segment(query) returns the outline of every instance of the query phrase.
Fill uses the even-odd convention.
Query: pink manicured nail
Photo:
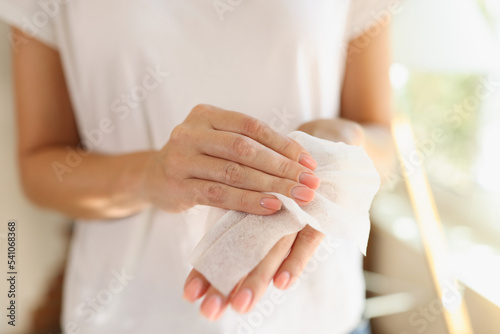
[[[188,283],[184,291],[184,299],[189,300],[187,301],[193,302],[198,298],[201,291],[203,287],[203,283],[201,279],[197,277],[195,277]]]
[[[316,169],[318,164],[317,163],[310,155],[303,153],[302,153],[299,158],[299,163],[312,170],[314,170]]]
[[[313,200],[315,195],[315,191],[305,186],[297,186],[293,188],[292,187],[291,193],[292,197],[298,200],[306,202],[309,202]]]
[[[222,303],[221,297],[217,295],[212,295],[202,304],[201,308],[201,312],[207,319],[211,321],[215,320],[216,317],[221,309]]]
[[[251,290],[247,288],[245,288],[237,293],[231,304],[233,308],[234,309],[238,312],[242,313],[246,311],[248,308],[251,302],[253,295]]]
[[[262,198],[260,202],[260,205],[266,209],[275,210],[277,211],[281,209],[282,203],[280,200],[273,198]]]
[[[285,289],[290,281],[290,273],[286,271],[281,272],[278,276],[274,281],[276,287],[280,289]]]
[[[301,173],[299,177],[299,182],[307,186],[312,189],[318,189],[318,188],[320,184],[320,179],[317,177],[311,174],[307,173]]]

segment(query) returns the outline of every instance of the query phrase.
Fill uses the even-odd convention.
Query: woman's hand
[[[305,123],[298,128],[299,131],[302,131],[316,137],[336,142],[342,142],[349,145],[363,146],[365,143],[365,132],[362,126],[355,122],[345,119],[340,118],[336,119],[321,119]]]
[[[230,295],[226,297],[212,286],[197,270],[193,269],[186,280],[183,297],[191,303],[205,296],[200,308],[201,314],[209,320],[214,321],[221,317],[229,304],[236,312],[243,313],[249,312],[258,302],[273,279],[275,287],[283,290],[287,289],[295,283],[302,273],[305,267],[323,239],[324,235],[311,227],[307,225],[300,232],[283,237],[269,252],[263,260],[235,287]]]
[[[262,192],[276,192],[295,199],[300,206],[314,200],[314,191],[319,185],[319,179],[313,174],[317,164],[308,153],[295,141],[278,133],[262,122],[244,114],[224,110],[208,105],[198,105],[193,109],[184,122],[174,129],[167,144],[150,162],[145,175],[144,197],[155,206],[170,212],[180,212],[198,204],[262,215],[272,214],[281,208],[281,202],[275,197]]]
[[[184,291],[184,298],[191,302],[205,296],[204,300],[201,305],[201,314],[210,320],[217,320],[223,313],[229,304],[239,313],[247,313],[258,302],[272,280],[277,288],[288,289],[299,278],[308,262],[325,236],[321,233],[307,225],[303,230],[295,234],[289,235],[281,239],[258,265],[235,288],[227,298],[213,287],[199,272],[193,269],[186,280]],[[341,141],[347,144],[362,145],[364,141],[364,130],[358,123],[342,119],[326,119],[306,123],[299,127],[299,130],[324,139],[335,141]]]

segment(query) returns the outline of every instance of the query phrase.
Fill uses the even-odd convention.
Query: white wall
[[[65,254],[66,246],[63,237],[68,225],[67,221],[62,217],[35,207],[26,200],[20,188],[15,155],[15,116],[12,96],[10,47],[8,37],[9,28],[0,20],[0,307],[0,333],[6,334],[17,333],[28,334],[28,328],[31,322],[31,312],[45,291],[48,281],[56,275]],[[4,306],[7,302],[7,282],[5,278],[7,270],[6,231],[8,219],[15,219],[19,224],[18,238],[19,260],[18,267],[19,279],[18,284],[17,319],[15,328],[7,325],[6,310]]]

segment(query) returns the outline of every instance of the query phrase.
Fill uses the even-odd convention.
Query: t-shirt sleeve
[[[53,48],[57,47],[53,24],[53,19],[56,15],[60,14],[59,1],[22,0],[0,0],[0,20],[6,21],[6,23],[19,29]]]
[[[346,34],[347,40],[352,40],[361,35],[372,27],[376,25],[384,24],[384,20],[391,19],[392,15],[396,14],[400,8],[402,0],[351,0],[350,8],[348,17]]]

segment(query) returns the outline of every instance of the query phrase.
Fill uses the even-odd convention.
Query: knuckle
[[[210,183],[205,185],[204,185],[201,192],[202,196],[207,199],[208,202],[215,203],[221,203],[224,201],[225,197],[225,192],[223,186],[219,184]]]
[[[297,238],[298,238],[300,242],[304,243],[314,249],[311,249],[312,253],[315,249],[319,244],[323,238],[323,234],[311,228],[306,227],[299,233]]]
[[[286,184],[282,178],[275,177],[274,176],[270,182],[269,187],[271,192],[277,192],[281,193],[284,185]],[[288,193],[284,194],[285,195]]]
[[[203,119],[203,118],[208,116],[212,113],[214,112],[215,108],[210,105],[206,104],[199,104],[195,106],[194,106],[191,111],[188,117],[188,119],[192,120],[197,119]]]
[[[295,143],[294,142],[292,139],[286,136],[283,137],[284,140],[281,146],[281,152],[287,152],[292,149],[293,149]]]
[[[192,203],[192,205],[205,205],[209,204],[209,202],[207,198],[204,194],[203,189],[202,189],[195,187],[191,189],[190,188],[189,194],[191,195],[190,198],[190,203]]]
[[[224,172],[224,182],[229,185],[241,185],[241,184],[243,180],[243,169],[239,164],[235,163],[228,163],[224,169],[223,174]]]
[[[240,197],[239,201],[240,209],[244,211],[245,211],[250,207],[251,199],[251,193],[249,192],[243,192],[243,193]]]
[[[243,121],[242,128],[243,132],[248,135],[259,137],[261,135],[262,135],[265,130],[265,125],[260,121],[256,119],[249,117],[248,117]]]
[[[251,158],[255,156],[255,148],[253,144],[248,141],[245,137],[237,137],[233,143],[233,151],[235,155],[240,156],[246,156]]]
[[[205,112],[208,108],[209,106],[205,104],[198,104],[194,106],[191,111],[192,114],[197,114],[203,112]]]
[[[181,143],[187,138],[188,134],[187,129],[181,124],[182,125],[177,125],[171,132],[170,137],[170,141],[173,142],[177,143]]]
[[[292,161],[287,159],[282,159],[279,164],[278,171],[280,176],[288,175],[292,168]]]
[[[292,276],[297,276],[301,274],[307,264],[307,259],[299,258],[295,256],[293,257],[288,257],[286,261],[287,263],[287,268]]]
[[[266,124],[263,124],[263,127],[259,136],[261,139],[267,142],[270,142],[274,140],[276,132],[275,134],[275,132],[271,127]]]

